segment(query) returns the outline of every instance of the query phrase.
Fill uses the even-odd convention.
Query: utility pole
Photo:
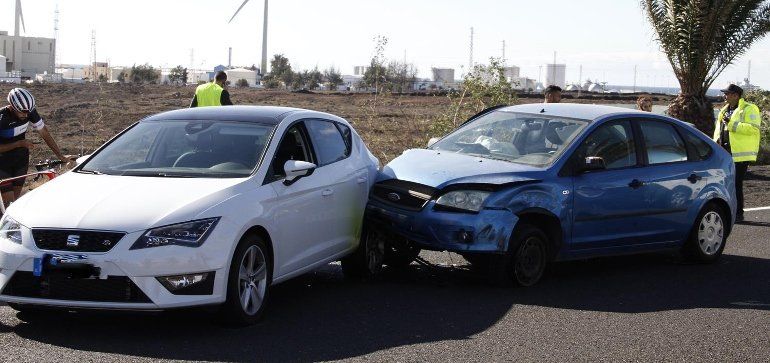
[[[263,74],[267,74],[267,40],[268,18],[268,0],[265,0],[264,3],[263,26],[263,32],[262,51],[261,66],[260,71]]]
[[[749,60],[748,65],[748,72],[746,81],[747,85],[747,86],[751,86],[751,66],[751,60]]]
[[[92,29],[91,36],[91,50],[90,54],[92,71],[91,74],[91,80],[92,82],[96,82],[98,77],[97,74],[97,70],[96,65],[97,61],[96,52],[96,39],[95,30]]]
[[[633,92],[636,93],[637,77],[637,65],[635,65],[634,68],[634,79],[633,88]]]
[[[473,68],[473,49],[474,33],[474,29],[472,26],[470,29],[470,36],[469,57],[469,68],[468,73],[472,72]]]
[[[58,4],[57,4],[55,9],[54,16],[54,48],[53,46],[54,52],[54,72],[57,65],[59,65],[59,55],[57,51],[58,42],[59,28],[59,13]]]
[[[506,61],[506,44],[505,40],[502,40],[502,58],[501,58],[504,65],[505,65]]]
[[[192,47],[190,50],[190,69],[193,70],[194,68],[194,50]]]
[[[583,85],[582,80],[582,63],[579,67],[579,71],[578,90],[578,98],[582,97],[581,96],[582,89]]]
[[[538,79],[538,83],[541,83],[542,85],[542,65],[541,65],[537,68],[539,68]]]

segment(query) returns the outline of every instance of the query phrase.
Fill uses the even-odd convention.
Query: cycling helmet
[[[13,88],[9,93],[7,99],[10,104],[18,111],[25,112],[30,112],[35,109],[35,100],[31,93],[25,89],[21,88]]]

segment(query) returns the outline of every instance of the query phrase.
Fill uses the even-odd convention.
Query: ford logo
[[[400,201],[401,198],[399,194],[394,192],[392,192],[387,194],[388,199],[394,202],[396,202]]]
[[[79,245],[80,235],[68,235],[67,237],[66,246],[69,247],[78,247]]]

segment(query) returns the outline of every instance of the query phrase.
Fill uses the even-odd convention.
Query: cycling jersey
[[[39,130],[44,126],[44,122],[36,109],[32,110],[28,115],[27,119],[22,120],[17,117],[16,113],[11,110],[10,106],[0,108],[0,144],[6,144],[21,140],[25,138],[25,134],[30,123],[34,129]]]
[[[30,124],[34,129],[39,130],[45,125],[37,110],[32,110],[28,115],[26,120],[19,119],[15,113],[11,109],[9,105],[0,109],[0,144],[8,144],[25,139],[26,132]],[[26,174],[29,166],[29,149],[25,147],[19,147],[0,154],[0,179],[10,178]],[[0,191],[5,192],[12,190],[12,186],[23,186],[25,179],[17,179],[12,184],[0,185]]]

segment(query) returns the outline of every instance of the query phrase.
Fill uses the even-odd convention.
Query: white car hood
[[[20,223],[30,228],[69,228],[134,232],[157,226],[191,220],[207,209],[237,194],[232,187],[244,182],[241,178],[221,179],[117,176],[82,174],[69,172],[39,187],[27,194],[11,205],[7,212]]]

